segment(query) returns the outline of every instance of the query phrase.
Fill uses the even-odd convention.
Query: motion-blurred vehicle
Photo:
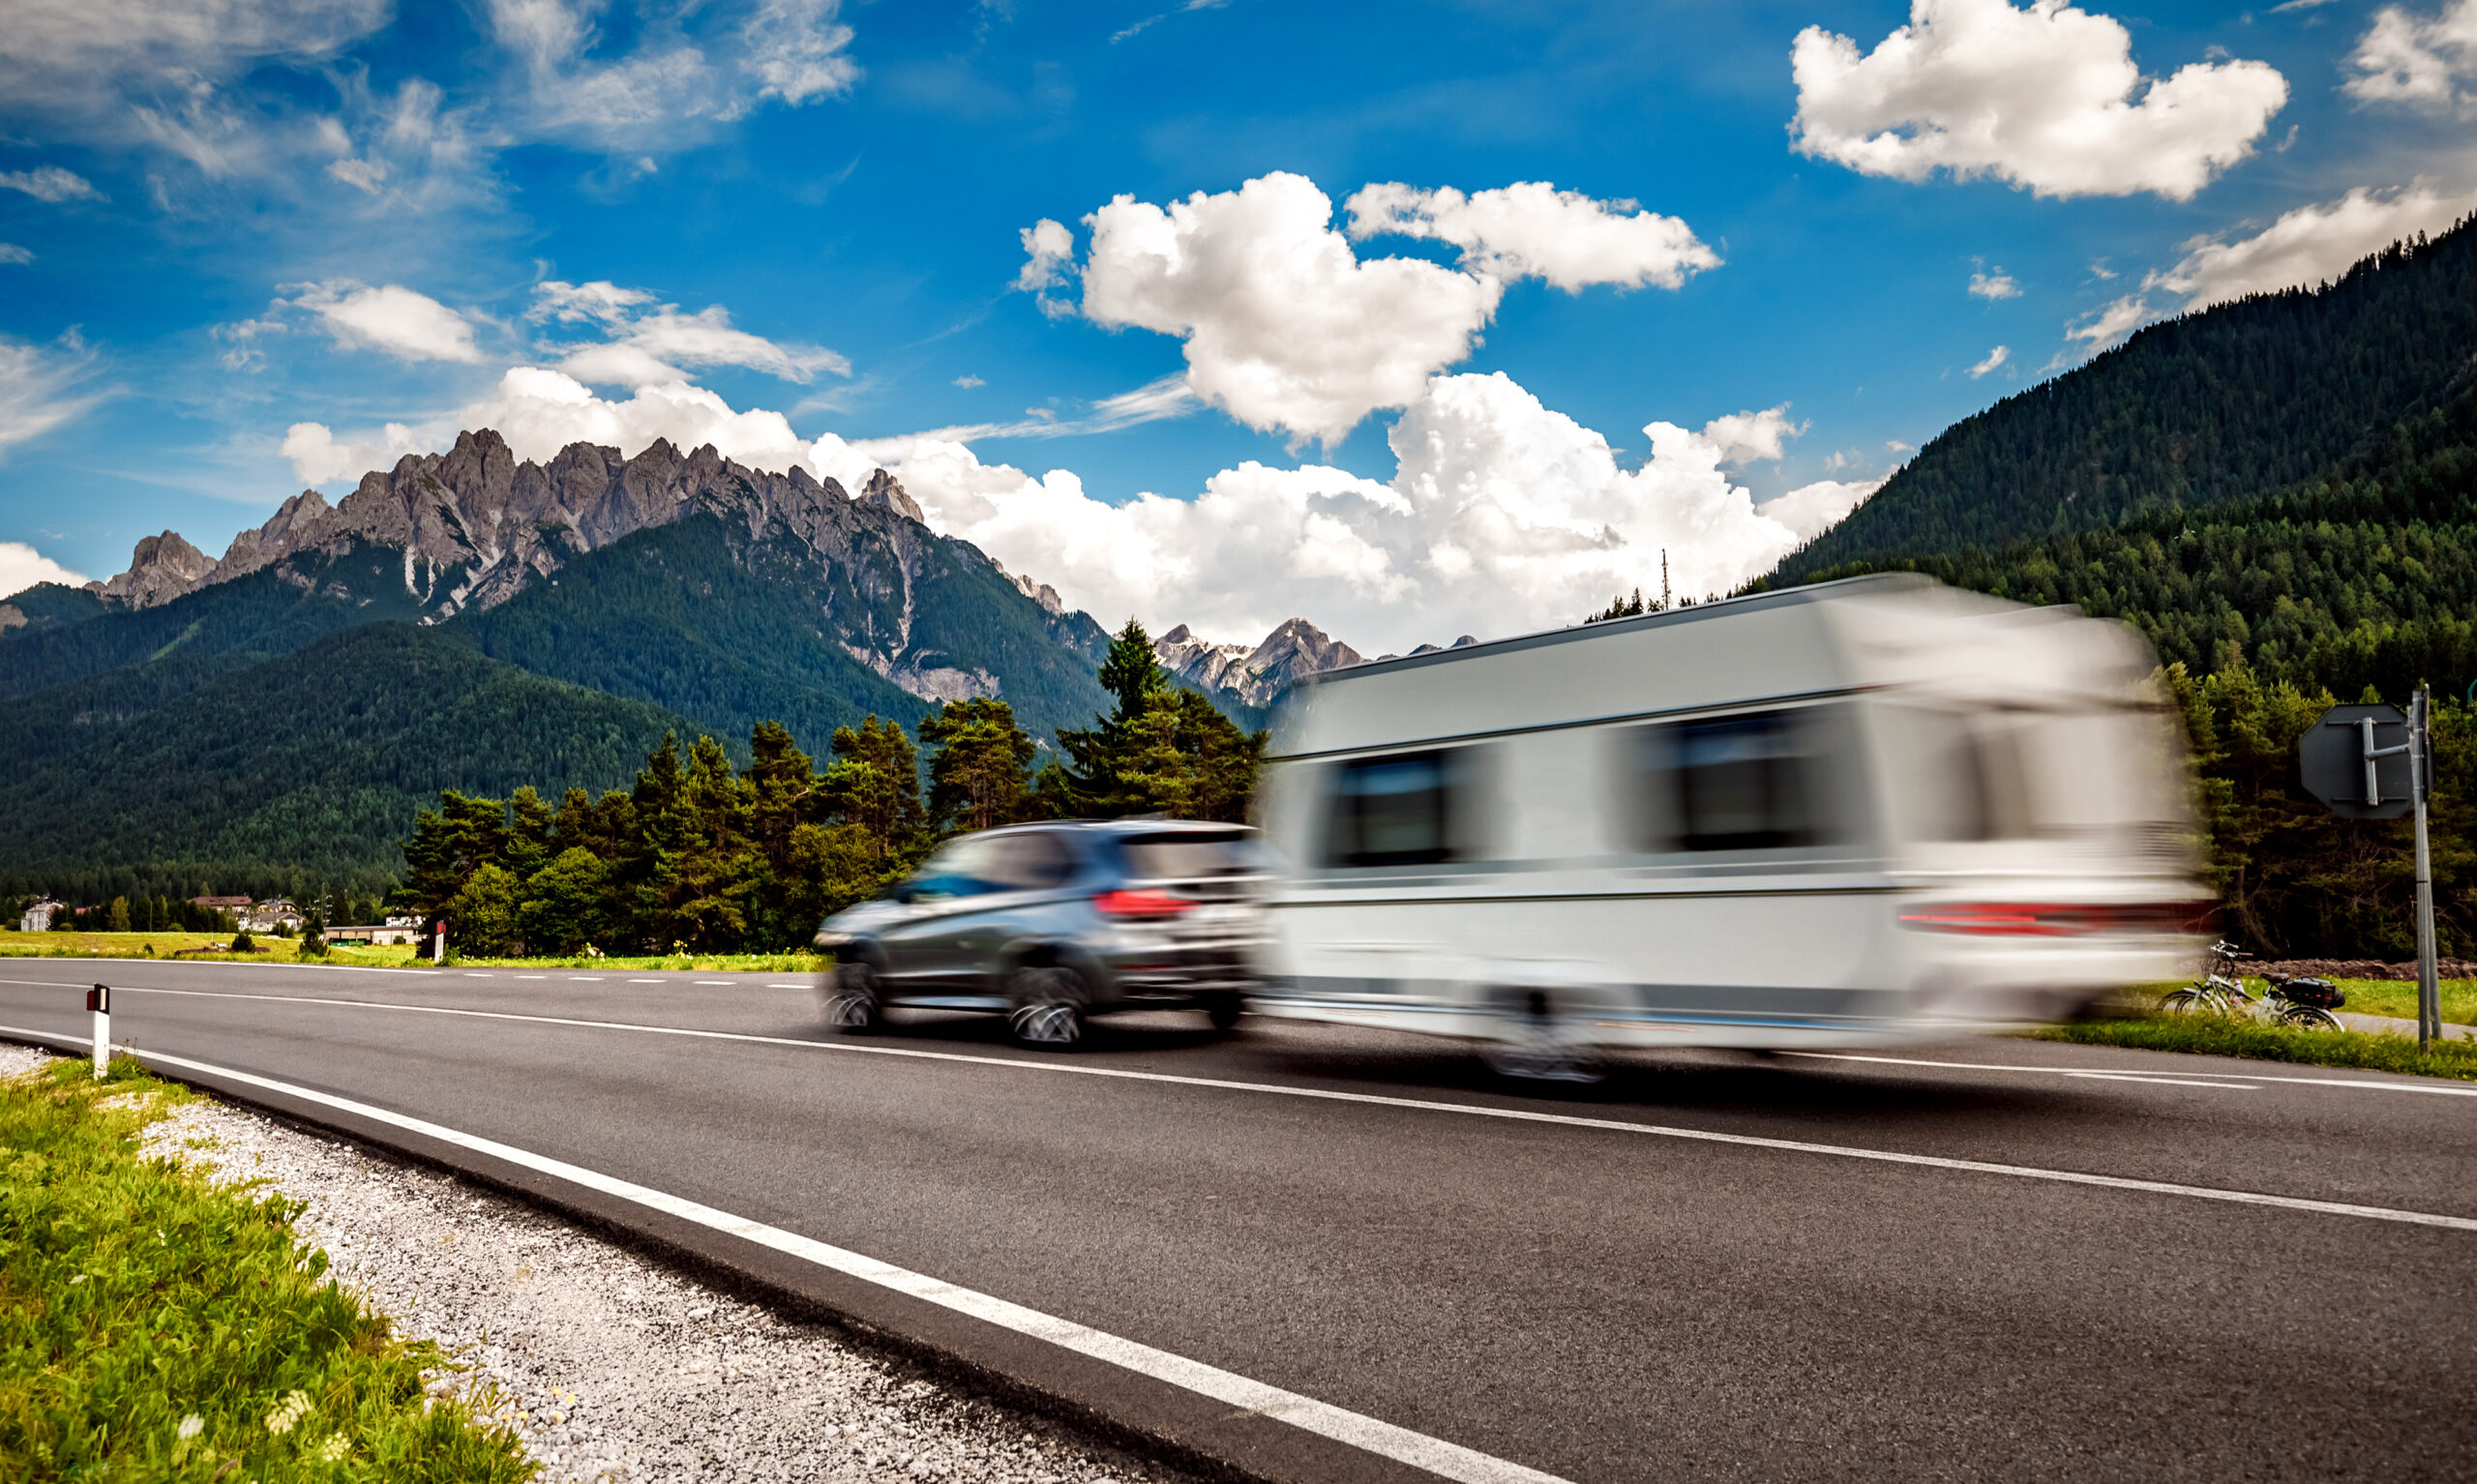
[[[1258,1012],[1472,1038],[1505,1073],[1585,1079],[1604,1048],[1683,1046],[1758,1049],[1880,1045],[2069,1017],[2116,988],[2189,972],[2210,905],[2199,886],[2174,707],[2152,692],[2153,653],[2124,626],[1961,593],[1922,578],[1877,577],[1768,593],[1331,671],[1291,691],[1258,785],[1259,820],[1280,867],[1267,901],[1273,933]]]
[[[1256,898],[1265,875],[1254,831],[1238,825],[1153,820],[1029,824],[964,836],[939,848],[913,876],[880,899],[852,906],[823,923],[816,941],[838,958],[819,987],[827,1022],[851,1034],[878,1029],[889,1006],[1003,1012],[1015,1038],[1028,1045],[1064,1049],[1082,1040],[1089,1017],[1134,1009],[1198,1008],[1224,1031],[1236,1025],[1255,978],[1264,919]]]

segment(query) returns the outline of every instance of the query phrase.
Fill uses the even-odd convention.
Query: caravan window
[[[1334,783],[1327,855],[1329,864],[1344,866],[1388,866],[1444,862],[1453,857],[1453,754],[1442,751],[1358,759],[1341,763]]]
[[[1778,849],[1825,844],[1833,835],[1818,712],[1809,708],[1673,723],[1642,729],[1638,735],[1645,784],[1641,847],[1654,852]]]

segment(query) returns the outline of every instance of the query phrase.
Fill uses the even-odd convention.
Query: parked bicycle
[[[2237,964],[2248,956],[2234,942],[2220,940],[2210,950],[2211,965],[2199,982],[2171,991],[2159,1001],[2162,1012],[2181,1015],[2215,1014],[2300,1029],[2342,1029],[2342,1024],[2332,1012],[2344,1004],[2344,994],[2328,980],[2311,976],[2265,976],[2265,989],[2259,996],[2248,991]]]

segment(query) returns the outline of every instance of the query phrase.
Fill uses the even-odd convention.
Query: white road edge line
[[[1570,1484],[1560,1477],[1249,1379],[1221,1369],[609,1174],[465,1132],[302,1086],[176,1055],[129,1048],[132,1054],[164,1065],[224,1078],[405,1129],[723,1232],[835,1271],[1054,1345],[1464,1484]],[[37,1036],[45,1033],[2,1025],[0,1031]]]
[[[2206,1075],[2291,1085],[2340,1087],[2477,1098],[2477,1086],[2332,1078],[2309,1078],[2247,1071]],[[2061,1075],[2087,1075],[2083,1070],[2055,1066],[1971,1063],[1857,1054],[1785,1051],[1779,1054],[1798,1057],[1911,1066]],[[2130,1073],[2121,1075],[2150,1076],[2163,1074]]]
[[[1165,1083],[1555,1125],[1987,1174],[2477,1232],[2476,1218],[2093,1173],[1533,1111],[1115,1068],[679,1027],[378,1002],[130,987],[120,993],[260,1000],[496,1020],[800,1048],[815,1051],[986,1065],[1021,1071]]]

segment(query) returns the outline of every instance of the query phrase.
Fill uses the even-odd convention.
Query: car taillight
[[[1194,902],[1156,890],[1119,889],[1099,894],[1094,899],[1095,907],[1105,915],[1123,918],[1151,918],[1175,916],[1193,907]]]
[[[1900,913],[1899,922],[1912,930],[1983,935],[2062,936],[2106,932],[2173,933],[2207,933],[2215,903],[2094,904],[1966,903],[1921,905]]]

